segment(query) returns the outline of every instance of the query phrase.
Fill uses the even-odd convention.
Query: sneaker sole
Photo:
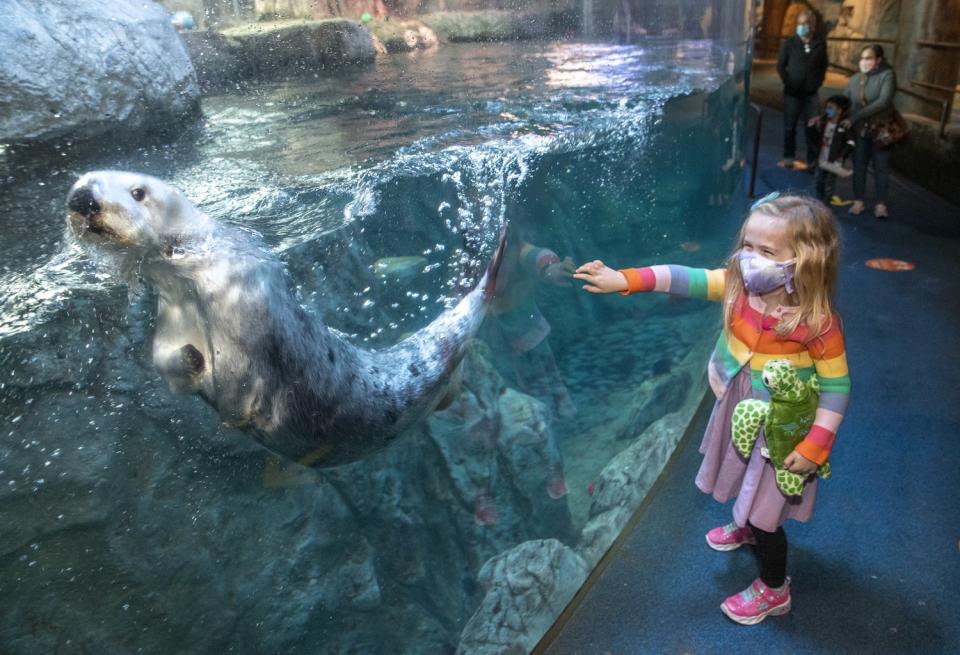
[[[722,552],[726,552],[737,549],[743,545],[749,544],[750,545],[755,545],[755,540],[749,540],[727,544],[717,544],[713,542],[707,537],[705,537],[708,546],[714,550]]]
[[[789,597],[786,602],[780,605],[771,608],[755,616],[749,617],[742,617],[735,614],[727,608],[726,604],[721,604],[721,611],[731,620],[741,625],[754,625],[762,621],[768,616],[777,616],[787,614],[791,609],[791,600]]]

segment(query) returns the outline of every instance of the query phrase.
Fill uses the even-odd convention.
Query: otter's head
[[[80,240],[103,248],[120,250],[161,251],[183,238],[201,234],[209,229],[209,220],[177,190],[158,179],[134,173],[115,171],[97,171],[85,174],[74,184],[67,196],[68,225],[73,234]]]

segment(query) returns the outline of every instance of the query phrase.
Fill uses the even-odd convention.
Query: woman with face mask
[[[845,126],[851,127],[855,138],[853,185],[854,189],[854,202],[849,211],[856,216],[865,210],[864,202],[868,167],[873,162],[877,201],[874,210],[875,216],[880,219],[888,217],[886,198],[888,187],[890,149],[877,147],[870,129],[870,120],[892,111],[894,107],[893,101],[897,85],[895,73],[885,60],[882,46],[875,44],[862,48],[858,62],[859,70],[849,81],[845,94],[851,101],[850,115],[844,122]]]
[[[777,69],[784,86],[784,142],[783,159],[777,164],[781,167],[805,170],[815,165],[819,147],[819,132],[809,121],[819,115],[818,92],[824,80],[828,63],[825,42],[816,35],[816,18],[812,11],[804,10],[797,17],[794,35],[784,41],[778,60]],[[806,159],[796,160],[796,141],[797,123],[802,118],[806,127]]]

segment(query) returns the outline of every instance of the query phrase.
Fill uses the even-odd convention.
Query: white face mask
[[[877,60],[860,60],[859,64],[859,68],[862,73],[866,74],[870,72],[874,69]]]

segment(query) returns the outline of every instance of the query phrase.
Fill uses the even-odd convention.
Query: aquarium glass
[[[167,0],[151,34],[172,31],[194,62],[197,111],[187,119],[169,117],[162,102],[132,130],[126,117],[103,111],[101,127],[8,135],[0,143],[0,605],[0,652],[13,654],[88,653],[520,653],[534,648],[645,499],[707,392],[705,365],[721,324],[718,304],[660,294],[594,296],[569,277],[570,267],[598,259],[616,268],[662,263],[721,268],[744,210],[744,158],[751,5],[747,0],[460,0],[340,2]],[[148,174],[171,184],[214,221],[234,225],[284,265],[286,285],[307,316],[359,350],[381,352],[417,334],[477,285],[499,250],[496,291],[434,411],[354,461],[327,467],[322,456],[293,458],[263,447],[251,427],[235,427],[196,393],[174,393],[151,357],[159,292],[132,270],[93,256],[67,235],[67,193],[83,172],[110,169]],[[73,97],[95,105],[123,70],[103,30],[82,30],[74,47],[100,49],[105,79],[88,78]],[[49,2],[22,3],[0,38],[53,21]],[[135,18],[141,2],[91,2],[105,25]],[[27,110],[61,111],[36,93],[28,104],[0,103],[8,119]],[[263,323],[255,316],[236,316],[237,330]],[[165,74],[141,64],[134,79]]]

